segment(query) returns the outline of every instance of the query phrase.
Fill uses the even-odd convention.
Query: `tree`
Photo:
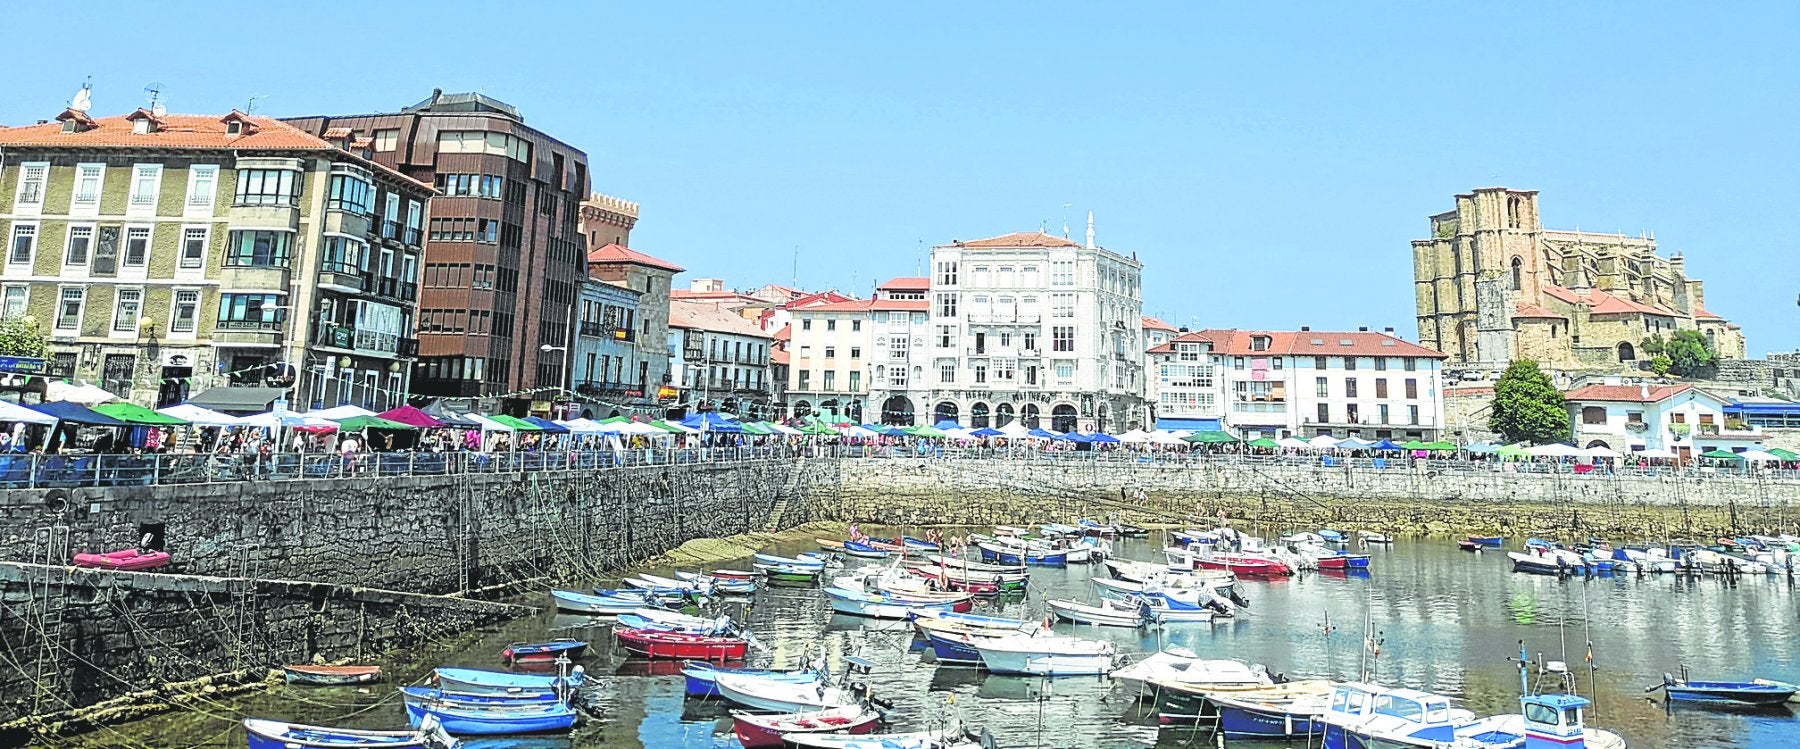
[[[1642,352],[1649,355],[1654,356],[1665,353],[1665,342],[1659,334],[1653,334],[1643,339],[1640,343],[1639,347]]]
[[[1698,330],[1679,330],[1672,335],[1665,346],[1665,353],[1671,361],[1670,372],[1682,377],[1696,377],[1708,374],[1717,360],[1717,355],[1711,341]]]
[[[33,317],[12,317],[0,321],[0,356],[9,356],[43,358],[49,358],[48,340]]]
[[[1571,423],[1562,395],[1533,360],[1520,360],[1512,363],[1496,383],[1494,400],[1490,409],[1489,428],[1499,433],[1509,442],[1527,441],[1538,445],[1565,441],[1571,436]]]
[[[1650,368],[1655,374],[1662,375],[1666,375],[1670,370],[1672,365],[1672,361],[1667,355],[1661,354],[1656,354],[1650,361]]]

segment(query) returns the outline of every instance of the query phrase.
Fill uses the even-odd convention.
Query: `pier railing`
[[[1016,448],[954,448],[927,444],[783,444],[710,447],[566,450],[503,452],[451,452],[405,451],[343,455],[334,453],[254,455],[200,454],[95,455],[89,454],[0,456],[0,489],[127,486],[375,477],[520,473],[694,464],[724,464],[809,457],[879,459],[914,461],[1001,461],[1053,464],[1100,464],[1177,467],[1222,466],[1303,468],[1323,472],[1405,471],[1435,475],[1550,474],[1600,481],[1621,477],[1666,477],[1698,480],[1725,479],[1800,480],[1800,471],[1768,465],[1722,468],[1689,466],[1589,465],[1554,462],[1348,457],[1309,455],[1253,455],[1123,450],[1069,451]]]

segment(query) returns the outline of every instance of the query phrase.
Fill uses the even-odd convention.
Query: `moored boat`
[[[437,721],[447,733],[454,735],[496,735],[567,731],[573,727],[576,717],[575,708],[561,701],[548,702],[526,706],[486,707],[474,707],[442,701],[407,701],[405,706],[409,721],[416,729],[429,717]]]
[[[879,726],[881,714],[860,704],[840,707],[808,712],[762,715],[739,711],[731,711],[735,734],[745,748],[781,747],[790,736],[821,734],[836,734],[855,735],[871,733]]]
[[[1365,569],[1369,566],[1370,555],[1339,551],[1334,553],[1315,556],[1315,563],[1318,569],[1324,570],[1337,569]]]
[[[776,680],[784,680],[796,683],[815,683],[822,679],[818,671],[811,669],[781,670],[735,668],[715,665],[704,661],[692,661],[682,665],[680,672],[684,678],[685,693],[689,696],[704,698],[718,696],[716,677],[726,674],[747,675]]]
[[[1159,683],[1221,685],[1239,686],[1245,688],[1267,686],[1273,683],[1264,668],[1234,660],[1202,658],[1193,651],[1183,647],[1171,645],[1138,661],[1112,671],[1110,675],[1113,680],[1144,689]]]
[[[375,682],[381,678],[382,670],[380,666],[366,665],[325,666],[301,664],[282,665],[284,676],[286,683],[322,686],[337,686]]]
[[[1225,552],[1213,552],[1194,555],[1191,561],[1196,569],[1224,570],[1240,576],[1267,577],[1292,575],[1293,571],[1289,565],[1279,560],[1258,554]]]
[[[1684,676],[1678,679],[1666,673],[1662,683],[1651,690],[1661,689],[1669,701],[1693,702],[1707,704],[1733,704],[1755,706],[1771,706],[1785,703],[1795,696],[1800,687],[1783,683],[1697,681],[1687,680]]]
[[[1218,690],[1205,695],[1218,717],[1218,729],[1228,739],[1287,740],[1320,736],[1323,728],[1315,722],[1328,708],[1333,690],[1329,680],[1306,680],[1264,688],[1239,690]]]
[[[501,654],[503,662],[511,664],[546,663],[556,662],[559,658],[579,659],[584,653],[589,643],[569,638],[558,638],[551,641],[535,643],[514,643],[503,649]]]
[[[593,595],[567,590],[553,590],[549,592],[557,610],[596,615],[615,615],[621,613],[626,613],[646,605],[647,598],[642,595]]]
[[[1048,676],[1104,674],[1111,670],[1116,660],[1116,646],[1110,642],[1071,637],[1014,635],[1000,638],[983,638],[960,635],[980,656],[984,666],[990,671],[1001,674]]]
[[[952,610],[958,603],[953,601],[919,601],[884,593],[873,593],[834,586],[823,589],[833,610],[839,613],[881,619],[909,619],[916,610]]]
[[[547,676],[520,674],[476,669],[441,667],[434,670],[433,677],[439,686],[448,692],[483,695],[525,695],[537,693],[557,693],[568,688],[579,687],[585,683],[585,672],[582,666],[577,665],[565,676]]]
[[[73,556],[72,562],[74,566],[79,567],[115,570],[120,571],[142,571],[156,568],[169,564],[172,556],[164,551],[144,551],[134,548],[130,548],[106,553],[78,553]]]
[[[857,699],[848,691],[837,687],[827,686],[820,682],[796,682],[744,674],[721,673],[714,678],[719,696],[735,704],[754,710],[782,713],[793,713],[835,708],[857,704]]]
[[[1051,613],[1060,619],[1078,624],[1119,627],[1139,627],[1145,624],[1146,618],[1137,605],[1125,603],[1108,599],[1099,606],[1088,605],[1077,601],[1060,599],[1050,599],[1046,603]]]
[[[247,718],[242,723],[247,732],[249,749],[310,749],[319,748],[342,749],[409,749],[444,746],[441,742],[421,731],[378,731],[312,726],[271,720]]]
[[[740,637],[696,635],[648,630],[618,629],[614,634],[622,647],[633,654],[653,659],[683,659],[721,661],[742,659],[747,649],[747,640]]]
[[[984,562],[1006,565],[1015,565],[1063,567],[1068,564],[1071,553],[1087,553],[1086,549],[1076,550],[1046,550],[1023,546],[1002,545],[994,542],[979,542],[977,546]]]

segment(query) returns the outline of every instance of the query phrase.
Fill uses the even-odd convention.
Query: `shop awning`
[[[246,387],[215,387],[202,392],[188,399],[187,403],[216,411],[257,413],[269,411],[273,402],[284,396],[286,390],[281,388],[244,386]]]
[[[0,423],[21,423],[45,425],[53,424],[58,420],[53,416],[6,401],[0,401]]]
[[[1167,431],[1221,431],[1221,419],[1213,418],[1159,418],[1156,422],[1156,429]]]

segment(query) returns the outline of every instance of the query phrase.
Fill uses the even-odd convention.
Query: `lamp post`
[[[564,384],[559,386],[562,390],[572,392],[572,372],[570,368],[572,364],[572,353],[569,346],[560,346],[549,344],[543,344],[539,346],[540,351],[546,353],[554,351],[563,351],[563,376]]]

